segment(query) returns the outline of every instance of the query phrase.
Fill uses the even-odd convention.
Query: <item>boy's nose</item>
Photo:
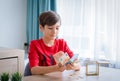
[[[56,33],[58,31],[55,29],[53,29],[53,33]]]

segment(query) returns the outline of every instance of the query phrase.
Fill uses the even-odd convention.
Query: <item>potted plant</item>
[[[12,74],[11,79],[11,81],[22,81],[22,75],[18,72],[14,72],[16,73]]]
[[[2,73],[2,75],[0,77],[1,81],[9,81],[9,73],[4,73],[6,72]]]

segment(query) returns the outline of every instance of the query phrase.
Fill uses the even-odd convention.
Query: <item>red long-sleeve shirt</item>
[[[30,44],[29,52],[29,56],[28,56],[30,64],[30,68],[34,67],[35,66],[46,66],[55,65],[56,63],[53,57],[54,54],[60,51],[63,51],[64,53],[67,52],[70,57],[70,59],[73,55],[73,53],[69,48],[66,42],[62,39],[55,39],[54,45],[50,47],[46,46],[44,43],[42,38],[38,40],[32,40]]]

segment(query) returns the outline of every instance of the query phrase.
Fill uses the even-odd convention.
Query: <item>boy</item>
[[[56,60],[55,62],[55,58],[59,58],[60,57],[66,53],[68,54],[70,58],[73,56],[73,53],[69,48],[66,42],[62,39],[58,39],[56,38],[58,34],[61,23],[60,16],[56,13],[52,11],[45,11],[47,12],[43,12],[39,17],[39,24],[40,30],[43,34],[43,37],[37,40],[32,40],[30,44],[29,55],[29,59],[31,71],[32,74],[44,74],[52,72],[60,71],[61,72],[65,70],[80,70],[80,64],[78,63],[77,65],[73,63],[74,64],[69,64],[65,65],[57,62]]]

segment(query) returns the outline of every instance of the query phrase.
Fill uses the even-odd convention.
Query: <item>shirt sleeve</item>
[[[30,68],[34,67],[35,66],[39,66],[39,55],[38,57],[36,46],[35,41],[31,41],[29,49],[29,53],[28,58],[29,58]]]
[[[64,48],[65,52],[67,52],[70,58],[73,56],[73,52],[72,52],[67,44],[67,42],[63,40],[64,42],[64,44],[65,48],[64,46],[65,50]]]

